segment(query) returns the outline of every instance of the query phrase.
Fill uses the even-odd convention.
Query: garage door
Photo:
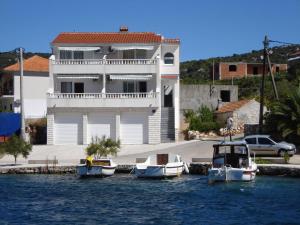
[[[123,113],[121,114],[120,135],[121,143],[124,144],[144,144],[148,143],[148,118],[146,113],[136,112],[131,112],[129,113]]]
[[[113,138],[115,138],[114,132],[115,133],[114,129],[115,125],[115,115],[113,115],[110,113],[94,113],[88,115],[88,141],[90,144],[92,137],[96,137],[96,136],[100,138],[103,136],[104,136],[115,139]]]
[[[82,144],[82,115],[80,114],[72,114],[67,113],[63,114],[56,114],[55,117],[54,134],[54,143],[57,144]]]

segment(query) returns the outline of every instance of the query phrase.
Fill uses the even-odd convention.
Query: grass
[[[260,164],[272,164],[272,161],[268,159],[256,158],[255,161],[255,163]]]

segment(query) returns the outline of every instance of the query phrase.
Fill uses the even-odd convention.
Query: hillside
[[[240,61],[247,62],[262,62],[261,57],[263,54],[263,49],[259,50],[253,50],[252,52],[241,54],[233,54],[232,56],[220,57],[211,58],[203,60],[195,60],[183,62],[181,64],[180,73],[182,81],[187,84],[198,83],[204,83],[208,81],[210,77],[210,69],[214,61],[215,63],[220,62],[242,62]],[[272,52],[270,59],[272,63],[287,63],[287,60],[290,54],[294,53],[298,49],[300,49],[300,45],[293,45],[291,46],[275,47],[271,48]]]
[[[17,58],[16,54],[9,52],[0,52],[0,70],[8,66],[17,62],[16,58]],[[50,53],[37,53],[27,52],[29,53],[24,53],[24,58],[26,59],[34,55],[38,55],[45,58],[49,58],[50,57]]]

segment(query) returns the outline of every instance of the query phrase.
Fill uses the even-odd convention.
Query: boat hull
[[[93,166],[79,165],[81,166],[77,166],[77,174],[82,177],[104,177],[111,176],[114,174],[116,167],[114,166],[99,166],[95,165]]]
[[[183,164],[181,165],[168,167],[166,166],[148,166],[144,168],[138,168],[136,167],[134,172],[135,172],[136,177],[141,178],[168,178],[177,177],[181,175],[183,171]]]
[[[214,182],[223,181],[250,181],[254,180],[256,175],[256,171],[254,170],[249,169],[229,168],[213,168],[209,170],[208,179],[210,183]]]

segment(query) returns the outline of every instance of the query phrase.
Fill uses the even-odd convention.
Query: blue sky
[[[120,25],[127,25],[130,31],[151,31],[161,34],[166,37],[172,38],[179,37],[181,41],[181,61],[196,59],[203,59],[211,57],[231,55],[235,53],[241,53],[262,48],[262,41],[266,33],[271,39],[295,43],[300,43],[300,0],[222,0],[185,0],[180,1],[172,0],[111,0],[107,1],[95,0],[23,0],[0,0],[0,51],[8,51],[20,46],[24,47],[26,51],[41,52],[50,52],[50,43],[59,32],[72,31],[110,31],[118,31]]]

